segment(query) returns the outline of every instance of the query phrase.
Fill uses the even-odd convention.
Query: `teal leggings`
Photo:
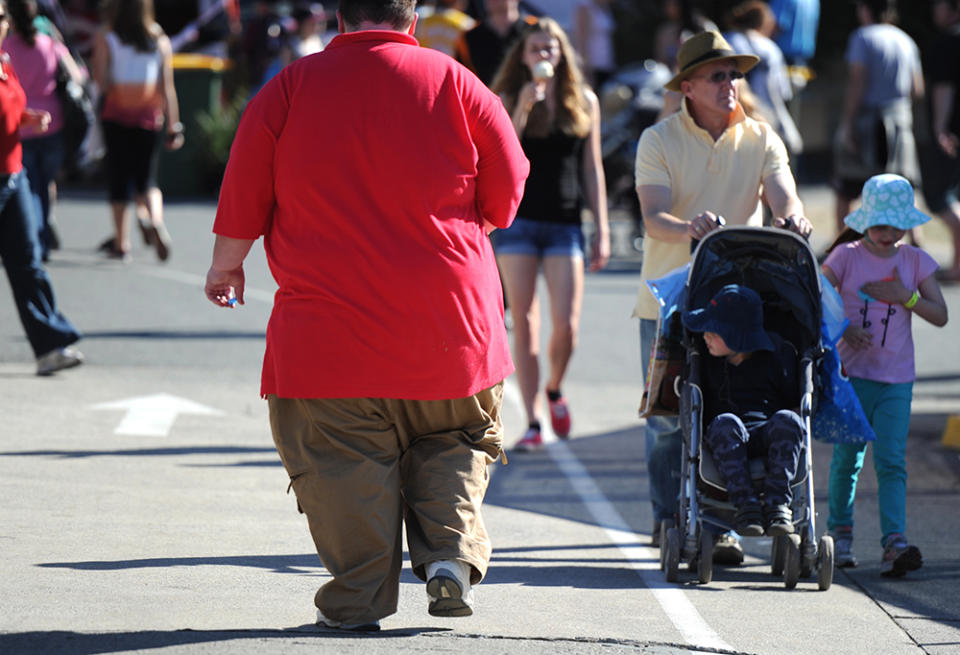
[[[890,534],[906,534],[906,479],[905,452],[910,420],[913,382],[892,384],[851,377],[851,382],[877,438],[873,445],[873,458],[878,484],[878,502],[883,545]],[[854,501],[858,476],[863,466],[867,443],[859,444],[835,444],[832,458],[829,483],[829,509],[828,528],[832,530],[842,526],[853,526]]]

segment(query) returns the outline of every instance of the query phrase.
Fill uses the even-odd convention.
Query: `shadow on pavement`
[[[265,339],[265,331],[237,332],[214,331],[169,330],[131,330],[127,331],[100,331],[84,332],[82,337],[86,340],[101,339],[207,339],[213,340],[236,339],[248,339],[261,340]]]
[[[69,459],[96,457],[128,457],[161,456],[206,455],[233,455],[255,453],[277,453],[274,447],[207,446],[206,446],[180,447],[115,450],[54,450],[14,451],[0,452],[0,456],[17,457],[45,457]],[[275,465],[281,465],[278,458]]]
[[[85,561],[73,562],[56,562],[35,564],[41,568],[59,568],[92,571],[109,571],[154,568],[203,566],[227,566],[256,568],[281,573],[315,573],[324,577],[328,577],[315,553],[302,554],[249,556],[218,556],[196,557],[153,558],[126,560]]]
[[[339,632],[320,628],[312,624],[281,630],[234,630],[202,631],[186,630],[92,633],[64,631],[43,631],[0,634],[0,653],[57,653],[61,655],[91,655],[95,653],[140,651],[196,644],[209,644],[244,640],[265,641],[281,639],[317,639],[317,648],[323,649],[325,642],[342,639],[396,638],[413,637],[428,633],[449,632],[449,629],[431,627],[384,630],[374,633]],[[242,646],[237,644],[238,651],[249,652],[251,645]],[[216,652],[230,652],[219,648]]]

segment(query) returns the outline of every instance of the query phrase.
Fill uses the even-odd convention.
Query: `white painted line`
[[[221,411],[186,399],[163,393],[153,395],[130,398],[93,405],[93,410],[126,410],[123,418],[114,430],[114,434],[138,436],[167,437],[179,413],[216,416],[224,415]]]
[[[617,546],[625,558],[650,590],[672,623],[688,644],[697,647],[734,651],[704,620],[680,587],[665,581],[659,568],[659,551],[649,547],[636,545],[641,538],[627,523],[598,487],[587,470],[568,447],[567,443],[554,438],[545,449],[569,481],[598,526],[602,527],[613,544]],[[523,409],[519,390],[512,379],[505,384],[504,401],[518,406],[522,415]],[[547,424],[543,429],[550,431]]]
[[[135,270],[139,273],[148,276],[180,282],[197,288],[199,293],[202,295],[206,277],[196,274],[183,272],[167,268],[144,268]],[[272,305],[274,300],[274,292],[254,288],[247,286],[244,292],[244,300],[258,300]]]

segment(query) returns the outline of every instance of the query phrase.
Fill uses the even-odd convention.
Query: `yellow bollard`
[[[942,445],[960,449],[960,415],[954,415],[948,417],[945,429],[942,438]]]

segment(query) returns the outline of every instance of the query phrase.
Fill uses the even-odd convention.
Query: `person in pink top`
[[[38,17],[36,0],[8,0],[12,30],[5,43],[5,48],[18,72],[29,106],[49,113],[51,117],[48,131],[42,132],[32,127],[21,128],[20,133],[23,150],[23,165],[27,172],[32,196],[37,207],[38,229],[44,262],[48,259],[50,250],[59,245],[51,216],[55,195],[55,181],[64,161],[63,113],[57,91],[58,62],[62,59],[73,80],[81,81],[82,74],[64,44],[37,30],[34,20]]]
[[[868,179],[863,188],[861,208],[845,217],[846,230],[835,240],[823,265],[824,277],[837,288],[843,300],[844,313],[850,323],[836,349],[877,438],[872,449],[877,478],[883,553],[879,570],[883,576],[898,577],[923,565],[920,550],[906,541],[906,482],[905,449],[909,429],[915,365],[911,323],[914,314],[940,328],[948,322],[947,308],[935,276],[938,264],[923,250],[900,242],[907,230],[931,219],[914,207],[914,189],[904,177],[886,173]],[[835,563],[843,568],[858,565],[852,551],[854,497],[868,442],[836,444],[830,464],[828,528],[835,538]]]
[[[316,592],[317,622],[325,627],[369,631],[397,609],[404,523],[413,573],[426,582],[429,613],[438,617],[472,614],[472,589],[485,575],[492,551],[481,512],[490,463],[502,453],[502,382],[513,370],[505,327],[500,281],[487,233],[512,223],[529,169],[511,122],[499,99],[463,66],[439,51],[417,46],[415,0],[339,0],[339,33],[322,52],[294,61],[271,79],[246,107],[235,138],[220,193],[214,228],[217,237],[204,292],[215,305],[228,308],[244,304],[244,261],[256,239],[263,236],[267,260],[279,287],[267,331],[261,392],[267,398],[274,440],[322,562],[333,577]]]

